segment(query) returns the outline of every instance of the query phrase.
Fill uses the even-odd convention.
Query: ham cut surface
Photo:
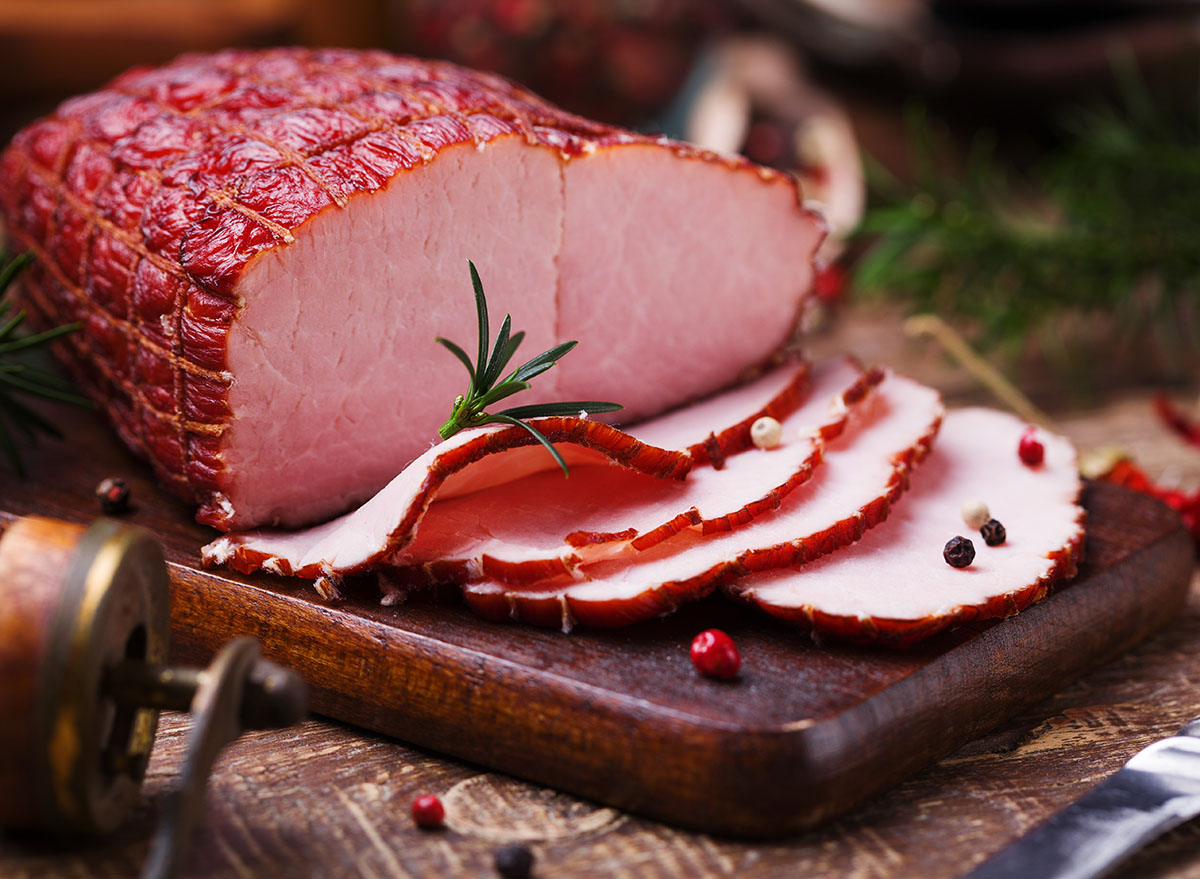
[[[862,371],[846,360],[817,367],[806,403],[782,421],[783,439],[777,448],[751,450],[717,459],[720,466],[696,466],[682,483],[648,479],[635,471],[618,472],[608,467],[586,466],[573,469],[569,481],[551,470],[466,495],[437,500],[428,511],[414,540],[387,561],[393,577],[404,584],[463,582],[485,578],[520,584],[570,573],[581,566],[609,558],[634,557],[687,528],[707,534],[733,530],[779,508],[791,492],[808,480],[820,463],[824,446],[844,430],[851,407],[861,403],[885,375],[881,370]],[[731,393],[633,430],[640,439],[663,439],[679,429],[694,435],[712,427],[715,412]]]
[[[948,414],[935,447],[909,494],[889,520],[846,549],[795,570],[784,570],[750,576],[731,585],[728,589],[778,617],[838,637],[903,645],[963,622],[1013,615],[1043,597],[1054,582],[1074,575],[1084,542],[1084,510],[1077,504],[1081,488],[1073,446],[1063,438],[1040,431],[1046,455],[1041,466],[1027,467],[1017,457],[1017,446],[1026,424],[1011,415],[984,409],[966,409]],[[981,499],[1008,533],[1004,544],[991,548],[962,522],[961,508],[965,500]],[[954,569],[941,557],[944,544],[956,534],[971,538],[977,551],[972,565]]]
[[[787,340],[812,279],[811,257],[824,232],[789,176],[661,138],[637,135],[571,116],[499,77],[374,51],[283,49],[184,57],[162,68],[132,70],[97,93],[74,99],[20,133],[0,159],[0,208],[12,246],[38,255],[21,295],[46,322],[81,321],[64,343],[77,376],[104,405],[126,443],[147,457],[168,488],[200,504],[199,520],[225,530],[267,524],[300,525],[334,515],[371,496],[427,448],[464,382],[459,365],[432,341],[438,334],[469,345],[475,324],[466,260],[477,263],[495,313],[511,312],[531,354],[572,338],[582,344],[521,399],[602,399],[622,403],[631,422],[726,386]]]
[[[708,468],[751,447],[750,426],[761,415],[787,419],[810,394],[810,366],[803,362],[783,365],[738,388],[639,426],[636,436],[585,418],[546,418],[532,422],[556,445],[572,469],[572,480],[565,480],[548,453],[523,428],[494,426],[461,432],[425,452],[360,509],[319,526],[294,532],[262,531],[226,535],[201,550],[206,565],[226,565],[245,574],[260,570],[321,580],[317,588],[331,594],[339,577],[372,568],[410,544],[435,497],[451,498],[510,492],[512,483],[535,479],[545,470],[551,482],[573,485],[579,473],[599,470],[598,463],[619,464],[621,468],[603,467],[606,476],[620,482],[623,469],[652,485],[683,479],[698,462]],[[857,376],[857,371],[846,366],[840,375]]]
[[[758,517],[741,529],[707,536],[687,530],[639,555],[635,561],[603,561],[583,567],[569,576],[523,586],[487,579],[465,585],[462,592],[473,609],[491,619],[515,618],[538,625],[571,627],[576,622],[594,626],[619,626],[661,615],[751,572],[775,569],[809,562],[856,540],[887,517],[893,504],[908,487],[910,470],[924,459],[940,427],[943,411],[939,394],[909,379],[891,373],[864,403],[853,411],[846,430],[826,447],[823,463],[807,482],[793,491],[776,512]]]

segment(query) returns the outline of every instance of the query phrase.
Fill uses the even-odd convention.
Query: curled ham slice
[[[1084,512],[1077,501],[1081,488],[1073,446],[1063,438],[1041,432],[1046,457],[1039,467],[1027,467],[1018,460],[1017,447],[1025,423],[1007,414],[980,408],[950,412],[940,433],[937,446],[908,497],[887,522],[852,547],[798,569],[754,575],[731,585],[728,589],[778,617],[819,632],[853,640],[905,645],[956,624],[1014,614],[1045,596],[1052,582],[1073,576],[1084,544]],[[1007,531],[1006,543],[992,548],[963,524],[960,509],[968,499],[981,499]],[[943,544],[956,534],[971,537],[977,550],[973,563],[964,569],[951,568],[942,557]]]
[[[338,577],[370,569],[411,542],[434,497],[453,497],[479,491],[554,467],[553,459],[521,427],[491,426],[457,434],[427,450],[360,509],[319,526],[295,532],[265,530],[225,535],[202,549],[202,561],[206,566],[225,565],[246,574],[260,571],[317,579],[317,589],[326,596],[336,594]],[[765,413],[782,419],[797,408],[808,393],[811,369],[805,362],[777,368],[740,387],[689,408],[699,420],[672,413],[640,426],[637,436],[583,417],[537,419],[534,423],[556,445],[572,468],[612,462],[640,475],[681,481],[697,463],[719,462],[751,446],[750,425]],[[725,428],[705,435],[714,423]]]
[[[553,472],[540,473],[494,488],[433,503],[415,540],[390,561],[396,581],[409,584],[456,582],[493,578],[508,583],[528,583],[568,573],[581,565],[648,550],[687,528],[706,534],[732,530],[780,507],[789,493],[809,479],[820,462],[824,445],[843,431],[852,407],[862,402],[885,377],[881,369],[862,371],[846,360],[817,367],[808,401],[782,421],[783,439],[778,447],[719,459],[720,467],[696,467],[682,483],[647,479],[639,474],[592,466],[578,467],[566,481]],[[639,437],[663,439],[676,430],[703,431],[715,414],[711,405],[686,408],[637,432]]]
[[[620,626],[669,612],[685,601],[702,597],[718,586],[753,572],[801,564],[858,540],[864,532],[885,519],[897,498],[907,489],[910,470],[925,457],[940,426],[943,410],[938,393],[907,378],[890,374],[867,402],[852,413],[847,431],[827,446],[823,463],[811,480],[791,493],[780,509],[735,531],[707,536],[688,530],[638,556],[636,561],[604,561],[581,568],[574,579],[565,577],[520,587],[490,579],[464,585],[466,601],[480,614],[495,619],[511,617],[535,624],[569,627],[576,622],[597,626]]]

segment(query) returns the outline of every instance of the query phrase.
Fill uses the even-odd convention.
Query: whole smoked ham
[[[881,523],[909,485],[910,471],[925,458],[937,434],[944,413],[939,394],[905,377],[890,374],[865,403],[852,412],[847,430],[827,446],[822,463],[811,479],[791,493],[778,511],[758,517],[741,529],[707,536],[686,530],[632,560],[604,561],[579,569],[574,576],[547,580],[529,585],[512,585],[488,578],[462,586],[469,606],[491,619],[515,618],[538,625],[570,627],[576,622],[594,626],[620,626],[661,615],[749,573],[806,563],[858,540],[867,530]]]
[[[889,519],[853,546],[797,569],[757,574],[732,583],[727,590],[790,622],[844,639],[902,646],[957,624],[1012,615],[1045,596],[1052,583],[1073,576],[1083,549],[1085,511],[1077,504],[1081,488],[1074,449],[1067,440],[1044,431],[1038,434],[1046,453],[1042,464],[1032,468],[1019,461],[1016,451],[1025,423],[1010,415],[986,409],[968,409],[948,413],[934,450],[908,495]],[[992,548],[964,525],[960,513],[964,501],[981,499],[1006,530],[1006,542]],[[972,538],[977,553],[968,568],[953,568],[941,557],[944,544],[956,534]]]
[[[823,222],[803,207],[792,177],[661,138],[632,134],[567,114],[497,76],[373,51],[273,49],[186,56],[162,68],[131,70],[97,93],[73,99],[18,134],[0,160],[0,208],[11,244],[39,257],[20,294],[46,322],[81,321],[83,330],[66,338],[74,371],[107,410],[124,440],[148,459],[165,486],[200,505],[199,520],[226,531],[266,524],[301,525],[338,514],[371,496],[428,447],[463,383],[461,371],[433,337],[468,338],[475,324],[465,261],[479,265],[495,313],[511,312],[532,353],[571,338],[583,344],[521,399],[615,399],[632,421],[715,391],[764,359],[787,340],[812,279],[811,257],[823,234]]]

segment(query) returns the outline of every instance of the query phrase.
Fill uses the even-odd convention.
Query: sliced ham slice
[[[794,491],[780,509],[735,531],[705,536],[688,530],[637,557],[637,561],[605,561],[577,570],[578,579],[560,578],[520,587],[489,579],[463,586],[466,601],[479,613],[493,619],[514,618],[536,624],[569,627],[576,622],[596,626],[614,626],[632,623],[672,611],[683,602],[702,597],[719,585],[753,572],[808,562],[860,538],[864,532],[885,519],[897,498],[907,489],[910,470],[925,457],[940,426],[943,410],[938,393],[907,378],[890,374],[868,401],[852,413],[848,429],[827,447],[823,464],[806,484]]]
[[[511,426],[491,426],[462,432],[428,450],[400,473],[381,492],[357,510],[319,526],[295,532],[265,530],[226,535],[201,549],[204,566],[225,565],[246,574],[264,570],[272,573],[318,579],[317,588],[324,596],[336,595],[339,577],[364,571],[411,540],[424,513],[438,492],[470,491],[473,484],[491,485],[512,475],[542,470],[549,456],[525,429]],[[695,463],[688,452],[647,446],[623,431],[584,417],[541,418],[532,422],[553,444],[570,444],[560,452],[569,465],[580,465],[604,458],[652,477],[682,480]]]
[[[1011,415],[984,409],[968,409],[948,414],[936,446],[911,493],[888,521],[852,547],[797,569],[758,574],[733,583],[728,589],[782,619],[837,637],[903,646],[959,623],[1012,615],[1045,596],[1052,583],[1074,575],[1083,548],[1085,511],[1077,503],[1081,487],[1073,446],[1063,438],[1041,432],[1046,457],[1041,466],[1029,467],[1019,461],[1016,449],[1025,424]],[[960,515],[963,502],[981,499],[1008,533],[1005,544],[989,548],[977,533],[969,532]],[[944,543],[955,535],[971,537],[977,551],[972,565],[961,569],[950,567],[941,556]]]
[[[225,565],[244,573],[266,570],[272,573],[318,579],[318,590],[332,595],[339,577],[369,569],[410,543],[434,497],[452,498],[482,491],[550,468],[552,481],[564,482],[552,459],[521,427],[492,427],[462,432],[429,449],[358,510],[319,526],[295,532],[265,530],[225,535],[202,549],[202,560],[207,566]],[[560,453],[576,471],[601,463],[617,463],[630,472],[670,480],[682,480],[696,463],[721,462],[750,446],[750,425],[763,414],[786,419],[809,393],[810,369],[807,363],[791,363],[777,368],[736,389],[689,408],[696,418],[672,414],[645,424],[637,431],[651,442],[587,418],[551,418],[534,421],[551,442],[566,444]],[[715,424],[719,430],[703,436]]]
[[[818,367],[808,401],[782,422],[783,439],[778,447],[718,458],[723,467],[696,467],[684,482],[650,480],[634,472],[614,472],[612,468],[580,467],[566,481],[553,472],[540,473],[494,488],[433,503],[415,539],[390,561],[396,581],[409,584],[470,581],[488,577],[518,585],[569,573],[581,565],[621,556],[634,556],[689,528],[708,534],[732,530],[778,508],[790,492],[805,482],[819,465],[824,445],[843,431],[851,408],[865,399],[886,374],[878,368],[864,372],[846,360]],[[720,412],[745,392],[736,392],[644,425],[635,435],[662,443],[678,431],[702,432]],[[715,445],[729,449],[734,442]]]

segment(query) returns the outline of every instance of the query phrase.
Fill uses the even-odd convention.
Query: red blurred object
[[[627,125],[641,123],[669,105],[687,76],[698,50],[713,34],[727,30],[731,24],[730,4],[716,0],[660,0],[654,3],[620,3],[607,0],[410,0],[404,8],[406,43],[401,48],[419,55],[440,57],[507,76],[568,110],[601,120]]]
[[[1122,485],[1158,498],[1180,514],[1185,526],[1191,533],[1200,552],[1200,489],[1190,493],[1175,489],[1166,489],[1157,485],[1138,467],[1129,459],[1121,459],[1100,478],[1111,483]]]
[[[692,641],[690,655],[695,668],[706,676],[725,680],[734,678],[738,673],[741,663],[740,655],[732,639],[721,630],[711,629],[698,634]]]
[[[1023,433],[1019,441],[1018,452],[1020,460],[1028,466],[1035,467],[1041,464],[1044,459],[1044,445],[1036,437],[1036,427],[1030,426]]]
[[[1200,447],[1200,424],[1184,415],[1165,395],[1159,394],[1153,402],[1157,413],[1164,423],[1184,439],[1193,445]]]
[[[846,289],[847,273],[841,262],[834,262],[820,267],[817,272],[814,283],[814,292],[818,299],[824,304],[832,304],[841,300]]]
[[[444,821],[445,813],[443,805],[438,797],[433,794],[425,794],[417,797],[413,800],[411,810],[414,823],[418,826],[425,829],[433,829],[441,827]]]

